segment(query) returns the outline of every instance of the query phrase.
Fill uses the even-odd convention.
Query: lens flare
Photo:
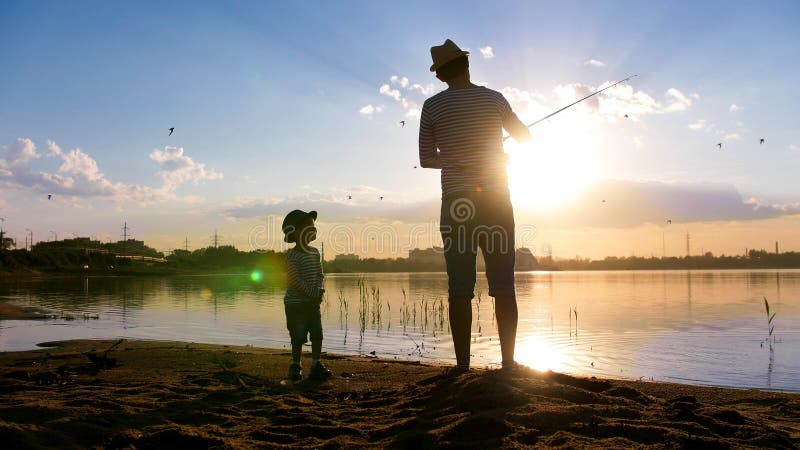
[[[259,270],[255,270],[251,271],[250,276],[251,281],[255,282],[259,282],[261,281],[263,277],[263,273]]]

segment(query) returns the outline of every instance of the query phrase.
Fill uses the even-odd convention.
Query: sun
[[[595,150],[592,142],[585,138],[586,133],[563,126],[542,127],[533,132],[534,140],[528,144],[520,144],[510,138],[505,144],[505,150],[510,158],[508,169],[509,182],[512,198],[515,204],[543,209],[553,209],[563,205],[583,191],[588,184],[595,178],[595,173],[593,169],[596,165]]]

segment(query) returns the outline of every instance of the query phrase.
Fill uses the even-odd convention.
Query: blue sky
[[[515,207],[532,222],[576,226],[573,222],[553,220],[585,198],[587,191],[603,189],[607,180],[628,180],[631,193],[652,182],[696,190],[700,211],[719,201],[718,191],[739,193],[743,201],[719,216],[685,213],[686,224],[743,221],[755,228],[765,220],[794,220],[797,216],[800,131],[794,82],[800,78],[800,5],[796,2],[558,2],[412,2],[270,2],[204,3],[8,2],[0,3],[0,141],[6,161],[30,139],[39,157],[15,164],[15,179],[0,179],[0,211],[10,232],[20,238],[26,226],[45,236],[50,230],[115,238],[122,220],[131,221],[137,234],[165,249],[189,233],[200,247],[214,228],[223,229],[230,242],[242,247],[252,220],[296,206],[329,210],[330,222],[397,220],[427,222],[439,193],[438,172],[415,170],[417,121],[414,111],[430,93],[443,88],[429,71],[429,47],[450,38],[471,51],[472,79],[508,94],[522,119],[532,120],[582,91],[636,73],[629,93],[620,91],[602,99],[598,109],[580,108],[545,123],[533,148],[510,150],[517,177]],[[85,177],[87,166],[94,175],[85,188],[36,183],[34,174]],[[650,219],[630,220],[583,224],[579,226],[622,229],[645,226]],[[47,140],[57,143],[62,156],[79,147],[73,159],[56,155]],[[688,206],[664,208],[664,215],[679,214]],[[564,198],[549,191],[570,192],[570,186],[582,187]],[[525,184],[521,174],[547,182]],[[46,201],[45,194],[60,186],[54,200]],[[584,161],[574,174],[570,161]],[[590,253],[624,251],[615,247]],[[491,46],[490,59],[479,50]],[[94,173],[85,155],[97,163]]]

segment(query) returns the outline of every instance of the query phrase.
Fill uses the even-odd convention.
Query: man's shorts
[[[309,336],[311,341],[321,341],[323,337],[320,308],[320,304],[316,302],[308,302],[304,303],[285,304],[285,314],[291,342],[293,346],[302,345],[306,343]]]
[[[485,262],[490,296],[503,296],[514,295],[515,229],[513,210],[508,193],[484,192],[466,192],[446,195],[442,201],[440,228],[444,245],[444,253],[448,276],[450,299],[473,298],[476,279],[476,258],[478,247],[482,250]]]

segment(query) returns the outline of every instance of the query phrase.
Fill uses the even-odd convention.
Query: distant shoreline
[[[116,271],[78,271],[27,270],[5,271],[0,271],[0,283],[23,280],[51,278],[94,277],[154,277],[187,276],[250,276],[253,270],[242,270],[229,271],[219,270],[200,271],[180,270],[172,270],[160,271],[154,270],[138,271],[134,270]],[[524,271],[517,271],[514,273],[586,272],[657,272],[714,271],[763,271],[800,270],[800,267],[704,267],[700,268],[587,268],[574,269],[547,268]],[[375,274],[427,273],[446,274],[446,271],[428,270],[400,270],[396,271],[326,271],[328,275],[340,274],[344,275]],[[284,274],[274,274],[271,278],[265,274],[266,279],[281,278]],[[484,273],[480,269],[477,273]]]

